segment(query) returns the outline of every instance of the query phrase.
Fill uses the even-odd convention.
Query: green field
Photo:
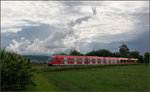
[[[118,65],[100,66],[96,65],[88,66],[75,66],[51,67],[47,67],[47,65],[34,65],[33,67],[35,70],[32,79],[35,85],[29,85],[27,88],[28,90],[33,91],[148,91],[150,86],[149,84],[150,82],[149,77],[150,79],[149,73],[150,75],[149,68],[150,69],[148,65]]]

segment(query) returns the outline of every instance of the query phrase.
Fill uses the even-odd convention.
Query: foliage
[[[102,50],[93,51],[86,54],[86,56],[97,56],[110,57],[112,56],[112,52],[109,52],[111,51],[104,49],[100,49]]]
[[[113,55],[111,56],[116,57],[120,57],[120,53],[119,52],[115,52],[111,54]]]
[[[150,58],[149,60],[150,54],[149,52],[145,52],[144,57],[144,62],[146,63],[150,63]]]
[[[138,58],[139,56],[139,52],[138,51],[134,51],[129,53],[131,55],[128,57],[133,58]]]
[[[71,50],[70,55],[79,56],[83,56],[83,54],[82,54],[76,50],[74,49],[75,50]]]
[[[20,55],[13,52],[8,52],[3,49],[0,53],[1,57],[1,66],[0,64],[1,68],[1,88],[3,91],[7,91],[14,90],[12,91],[24,90],[27,84],[31,83],[30,77],[32,76],[32,67],[30,63],[30,59],[26,59],[24,58]]]
[[[138,58],[138,62],[140,63],[144,63],[143,56],[141,54]]]
[[[121,57],[129,57],[129,47],[128,49],[127,45],[123,44],[119,47],[119,52]]]

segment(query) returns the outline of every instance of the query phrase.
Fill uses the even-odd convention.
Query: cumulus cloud
[[[36,54],[40,53],[38,54],[51,54],[59,52],[60,54],[61,50],[63,52],[69,49],[70,51],[73,48],[78,48],[78,46],[76,44],[78,38],[78,34],[79,35],[77,31],[73,29],[73,26],[77,25],[78,23],[78,25],[82,23],[82,21],[86,21],[93,16],[85,16],[81,18],[80,17],[76,19],[73,23],[73,25],[69,23],[66,23],[70,25],[66,26],[68,27],[61,30],[58,30],[54,29],[57,30],[48,36],[48,37],[41,41],[39,39],[35,39],[33,43],[32,43],[28,40],[24,40],[24,37],[23,39],[22,37],[20,42],[18,42],[15,40],[12,41],[13,44],[11,44],[5,49],[9,50],[12,50],[22,54],[26,54],[28,53],[33,54],[37,53]],[[92,9],[93,11],[93,15],[95,15],[96,10]],[[30,34],[34,34],[33,33],[31,33],[35,31],[31,31]],[[38,32],[37,29],[36,31]],[[21,32],[23,32],[22,30]],[[26,32],[27,34],[27,31]]]
[[[22,54],[49,54],[65,52],[69,52],[73,48],[78,48],[83,54],[91,50],[105,48],[110,50],[115,51],[116,47],[113,47],[119,45],[124,42],[132,47],[135,45],[135,48],[138,44],[137,39],[145,39],[145,37],[142,37],[142,34],[148,31],[149,24],[148,19],[149,21],[149,6],[147,1],[137,1],[139,2],[133,1],[134,2],[122,1],[117,2],[111,1],[107,2],[103,1],[94,1],[90,2],[78,1],[73,1],[69,2],[65,1],[60,2],[54,1],[46,1],[34,2],[22,1],[12,2],[8,1],[4,2],[2,1],[2,47],[7,47],[7,49],[16,51]],[[142,46],[139,42],[141,48],[148,44],[144,42]],[[142,52],[146,51],[146,49],[140,50],[142,49],[136,49]],[[132,45],[132,41],[136,41],[137,43]]]

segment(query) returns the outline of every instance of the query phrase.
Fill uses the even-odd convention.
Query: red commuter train
[[[109,57],[104,57],[88,56],[71,56],[59,55],[55,55],[57,56],[50,57],[48,60],[48,66],[57,65],[87,65],[102,64],[122,64],[129,63],[133,63],[137,62],[138,59],[136,58],[129,58],[131,59],[127,58],[123,58]]]

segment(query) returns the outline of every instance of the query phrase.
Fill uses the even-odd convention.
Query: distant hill
[[[31,58],[29,59],[36,61],[34,60],[39,61],[40,61],[44,62],[48,60],[49,56],[46,56],[42,55],[44,56],[40,55],[23,55],[23,57],[27,58]]]

